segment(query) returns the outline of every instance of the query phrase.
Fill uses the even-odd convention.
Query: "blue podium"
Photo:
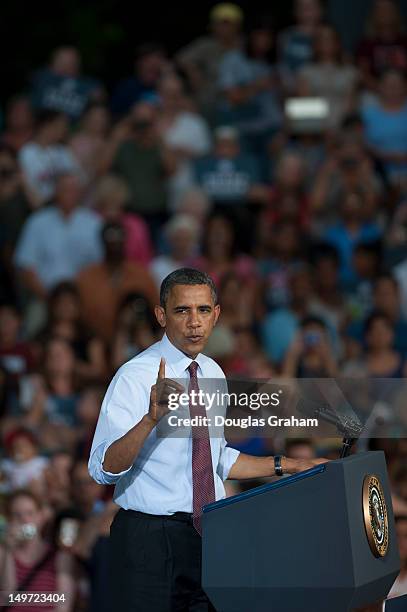
[[[312,469],[251,490],[206,506],[203,513],[202,583],[205,591],[218,612],[347,612],[385,598],[400,570],[400,565],[384,454],[380,451],[359,454],[318,466]]]

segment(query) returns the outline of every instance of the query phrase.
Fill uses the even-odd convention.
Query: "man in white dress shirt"
[[[161,284],[160,303],[155,310],[157,320],[166,333],[161,340],[123,365],[114,376],[105,395],[95,433],[89,460],[89,471],[93,478],[100,484],[115,484],[114,500],[121,507],[111,526],[111,578],[109,587],[112,608],[125,612],[155,612],[189,611],[200,612],[214,610],[201,587],[201,506],[225,497],[224,480],[264,477],[276,474],[275,458],[250,456],[228,447],[223,436],[209,437],[208,427],[192,427],[190,437],[161,436],[157,431],[157,423],[169,412],[168,396],[186,391],[179,381],[186,378],[189,392],[199,389],[199,380],[225,378],[221,368],[212,360],[201,353],[220,314],[214,283],[206,274],[193,269],[184,268],[172,272]],[[295,460],[279,456],[279,473],[293,473],[307,469],[325,460]],[[201,411],[191,403],[189,408],[192,417]]]

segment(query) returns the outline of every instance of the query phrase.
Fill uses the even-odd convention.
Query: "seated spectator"
[[[35,203],[31,199],[31,194],[29,189],[24,182],[18,166],[17,160],[13,152],[8,146],[0,145],[0,247],[5,265],[9,265],[13,250],[23,224]]]
[[[311,315],[311,307],[313,296],[313,289],[311,279],[310,270],[303,264],[290,272],[288,289],[289,297],[289,301],[286,306],[274,309],[262,319],[260,326],[261,338],[264,350],[274,366],[280,366],[289,347],[292,343],[299,328],[301,320]]]
[[[24,488],[28,488],[39,495],[44,495],[45,491],[45,478],[44,473],[49,461],[39,454],[38,444],[34,435],[29,430],[22,428],[9,431],[4,440],[7,457],[1,460],[0,469],[5,481],[2,485],[3,492],[9,492]]]
[[[178,268],[186,266],[191,259],[197,255],[197,250],[200,238],[200,228],[197,222],[194,218],[187,215],[178,214],[171,218],[164,227],[164,233],[168,243],[169,250],[168,254],[158,256],[153,259],[150,265],[150,271],[156,283],[158,289],[166,276]]]
[[[65,46],[54,49],[49,66],[38,71],[33,75],[31,96],[34,109],[50,109],[64,113],[72,120],[78,120],[89,102],[102,100],[104,96],[104,91],[101,84],[97,80],[81,75],[81,60],[78,50],[74,47]]]
[[[218,81],[221,94],[221,98],[218,105],[217,122],[222,125],[232,125],[238,129],[245,145],[252,153],[265,157],[267,145],[270,138],[281,125],[282,121],[282,115],[275,86],[275,77],[270,60],[273,43],[273,36],[270,28],[263,21],[260,26],[251,28],[245,49],[237,48],[225,53],[219,67],[219,77]]]
[[[96,186],[94,194],[94,204],[95,208],[101,215],[105,222],[120,223],[124,226],[126,236],[125,241],[125,256],[127,260],[136,262],[145,266],[149,264],[153,255],[153,249],[149,229],[142,216],[126,210],[126,206],[130,199],[130,192],[125,181],[113,174],[108,174],[100,178]]]
[[[3,372],[7,375],[8,389],[7,401],[8,407],[8,413],[11,414],[18,411],[18,404],[23,383],[24,376],[28,374],[34,367],[36,360],[32,346],[28,342],[21,340],[20,336],[21,326],[21,317],[19,312],[15,305],[11,304],[4,304],[0,306],[0,362]]]
[[[405,76],[401,73],[392,68],[384,73],[379,82],[379,96],[378,100],[368,102],[363,105],[361,111],[364,126],[366,142],[375,158],[381,165],[389,184],[406,188],[407,182],[407,93]]]
[[[45,520],[44,510],[40,498],[25,489],[13,493],[7,500],[7,524],[4,542],[0,546],[0,587],[2,591],[13,592],[19,589],[31,592],[43,592],[64,593],[65,601],[57,606],[61,612],[72,612],[75,608],[74,600],[76,588],[74,574],[74,559],[67,551],[59,550],[46,541],[41,534]],[[55,606],[47,603],[30,605],[25,603],[26,612],[32,612],[36,610],[49,611],[55,610]]]
[[[247,292],[243,291],[239,277],[235,272],[231,272],[224,275],[220,283],[218,292],[222,315],[220,325],[227,326],[233,331],[251,329],[254,325],[254,314],[251,301],[249,301]]]
[[[20,414],[13,418],[11,417],[5,419],[5,426],[9,430],[17,424],[23,425],[36,433],[43,451],[47,453],[64,448],[73,451],[77,434],[74,428],[77,422],[76,413],[76,408],[78,388],[78,379],[75,373],[75,355],[69,343],[64,339],[56,337],[48,340],[44,349],[43,366],[39,372],[26,377],[24,388],[20,401]]]
[[[192,187],[185,192],[179,202],[179,205],[176,211],[177,213],[189,215],[189,216],[194,218],[199,224],[201,227],[205,222],[208,214],[211,208],[211,203],[205,193],[201,189]]]
[[[124,247],[125,234],[123,226],[116,223],[107,223],[103,228],[102,237],[105,253],[105,258],[101,263],[92,265],[82,270],[77,279],[78,286],[81,299],[83,319],[92,331],[108,342],[112,340],[119,305],[124,296],[132,292],[140,293],[146,297],[153,309],[158,302],[157,290],[153,279],[147,271],[138,263],[125,260]]]
[[[363,79],[364,87],[374,92],[377,90],[380,75],[386,70],[392,68],[403,71],[407,70],[407,38],[404,31],[405,25],[400,9],[394,0],[375,0],[372,7],[366,30],[366,37],[361,41],[357,53],[357,63]]]
[[[314,283],[314,296],[312,300],[310,310],[314,316],[319,317],[329,323],[331,329],[334,333],[335,344],[334,346],[336,354],[339,349],[339,336],[343,329],[345,323],[346,311],[346,305],[343,293],[340,289],[339,282],[339,258],[336,249],[327,245],[321,245],[316,251],[312,259],[312,263]]]
[[[311,61],[313,53],[313,48],[315,33],[322,20],[322,8],[319,0],[295,0],[294,9],[295,25],[284,30],[280,33],[277,41],[278,45],[278,60],[282,81],[284,88],[288,93],[293,92],[295,88],[296,76],[300,68],[301,68]]]
[[[406,359],[407,355],[407,320],[402,314],[401,309],[400,290],[398,282],[392,275],[386,274],[382,274],[376,277],[373,286],[373,296],[372,311],[378,311],[386,315],[392,323],[394,327],[394,348],[398,352]],[[363,339],[363,332],[366,322],[366,318],[364,321],[356,321],[349,326],[348,333],[356,342],[362,343]]]
[[[134,69],[134,75],[120,81],[114,89],[111,100],[111,107],[113,114],[117,117],[125,115],[129,112],[134,105],[144,100],[154,101],[157,97],[157,84],[167,67],[167,61],[163,47],[154,43],[146,43],[138,47],[135,52]]]
[[[253,297],[257,282],[257,277],[254,260],[249,256],[240,253],[239,254],[234,225],[230,217],[221,212],[214,212],[208,220],[206,227],[203,233],[203,243],[202,254],[191,261],[191,266],[208,273],[217,285],[219,286],[224,276],[230,272],[234,272],[242,285],[242,290],[247,290]]]
[[[209,128],[204,119],[190,108],[191,104],[186,96],[182,80],[175,75],[167,75],[160,80],[158,88],[159,102],[159,115],[157,125],[157,129],[165,146],[171,153],[175,164],[175,169],[168,181],[169,195],[169,207],[174,210],[178,206],[180,197],[192,184],[190,161],[209,153],[211,145]]]
[[[382,271],[382,244],[380,240],[374,241],[362,242],[356,245],[353,251],[352,260],[352,267],[355,273],[355,280],[354,284],[346,294],[346,307],[349,318],[354,321],[360,320],[369,314],[373,306],[373,287],[376,279]]]
[[[266,206],[260,221],[272,226],[276,223],[287,222],[297,223],[303,230],[308,228],[310,218],[309,204],[305,182],[305,162],[303,157],[297,153],[288,151],[282,155],[277,164],[274,179],[274,186],[271,188]]]
[[[8,103],[6,109],[4,131],[1,136],[1,142],[12,149],[14,153],[18,153],[22,146],[31,140],[33,131],[33,127],[34,121],[33,114],[29,99],[22,95],[18,95],[11,98]]]
[[[105,492],[105,486],[97,484],[92,478],[89,473],[87,464],[87,460],[78,460],[73,466],[71,474],[71,483],[72,499],[74,503],[74,507],[85,520],[91,516],[99,514],[105,509],[105,503],[102,499]]]
[[[288,349],[282,365],[282,376],[288,378],[310,378],[335,377],[339,371],[334,356],[333,348],[332,348],[326,326],[322,319],[314,317],[307,317],[301,321],[300,330]]]
[[[106,145],[110,119],[109,113],[107,108],[104,104],[95,102],[85,108],[78,129],[69,141],[69,146],[72,152],[85,174],[87,183],[90,184],[98,177],[103,150]]]
[[[296,224],[292,222],[284,221],[271,226],[265,223],[260,226],[260,230],[265,236],[259,236],[264,246],[264,251],[260,253],[256,263],[260,279],[260,303],[257,307],[259,317],[262,318],[265,309],[269,311],[289,304],[291,298],[289,287],[291,273],[298,269],[302,266],[301,255],[301,237]]]
[[[55,196],[57,179],[61,174],[74,173],[81,175],[81,168],[70,150],[63,142],[67,134],[68,125],[66,117],[62,112],[51,110],[45,110],[38,113],[36,120],[33,139],[21,148],[19,154],[19,161],[24,177],[36,206],[40,206],[49,201]]]
[[[82,320],[80,297],[77,287],[72,282],[64,282],[57,285],[50,294],[48,302],[48,320],[45,327],[36,339],[37,351],[41,356],[41,349],[50,338],[57,337],[66,340],[71,346],[75,355],[75,373],[81,383],[92,381],[99,381],[104,380],[107,373],[107,367],[105,351],[105,347],[101,339],[91,334]]]
[[[329,129],[338,129],[344,118],[354,108],[356,88],[358,83],[358,72],[351,64],[345,64],[343,60],[343,53],[338,34],[333,27],[326,25],[320,25],[315,32],[313,61],[301,69],[298,74],[298,88],[297,92],[299,96],[321,97],[325,99],[330,107],[325,127]]]
[[[25,223],[15,251],[14,264],[20,272],[24,288],[33,296],[41,300],[46,299],[49,291],[61,281],[73,279],[83,267],[101,259],[102,253],[100,238],[101,221],[95,213],[80,206],[82,193],[78,177],[72,174],[64,174],[58,178],[55,197],[55,204],[31,215]]]
[[[356,190],[364,194],[364,205],[363,215],[368,221],[376,212],[378,203],[383,190],[382,182],[376,173],[372,162],[359,139],[351,136],[349,140],[346,138],[328,154],[326,161],[317,173],[312,185],[311,184],[310,201],[315,217],[314,226],[317,230],[319,226],[337,220],[340,202],[344,192]]]
[[[241,152],[238,135],[235,128],[225,126],[217,128],[215,132],[215,148],[212,154],[196,161],[194,167],[195,180],[201,189],[206,193],[208,197],[220,204],[227,205],[241,205],[251,198],[261,179],[259,166],[256,158]]]
[[[213,115],[217,99],[217,82],[219,66],[225,53],[241,46],[241,28],[243,20],[243,14],[241,9],[238,5],[230,3],[218,3],[212,9],[210,15],[210,35],[201,36],[179,51],[176,56],[177,63],[187,76],[190,86],[193,91],[201,112],[210,119]]]
[[[151,306],[143,295],[135,293],[130,293],[123,300],[118,310],[118,314],[117,319],[114,338],[112,342],[112,366],[114,370],[118,369],[121,365],[150,346],[152,344],[158,340],[158,334],[157,323]],[[98,417],[100,408],[100,401],[96,417]]]
[[[46,500],[52,515],[70,506],[71,502],[70,491],[70,478],[73,462],[73,456],[66,450],[62,449],[58,449],[51,454],[44,474],[46,485]]]
[[[146,221],[150,222],[150,228],[156,231],[166,215],[166,200],[165,179],[170,170],[170,164],[161,147],[156,129],[157,121],[157,109],[151,104],[143,102],[138,104],[132,109],[128,122],[128,135],[117,141],[109,152],[110,163],[106,163],[106,168],[111,170],[126,181],[131,194],[128,204],[128,210],[143,215]]]
[[[220,359],[221,365],[227,375],[241,377],[265,378],[267,379],[275,376],[275,372],[270,363],[253,331],[247,327],[237,327],[233,332],[233,351],[228,355],[224,356]],[[265,440],[257,439],[257,446],[262,448]],[[210,346],[210,341],[207,346]]]
[[[160,111],[157,126],[159,132],[165,144],[170,148],[175,150],[178,154],[187,158],[198,156],[208,153],[210,146],[210,135],[208,127],[204,119],[198,114],[191,110],[192,105],[186,94],[183,82],[177,75],[171,74],[162,78],[158,84],[159,106]]]
[[[404,362],[402,356],[394,347],[394,325],[387,315],[376,311],[371,314],[365,322],[364,329],[363,338],[366,348],[366,352],[359,360],[352,362],[351,361],[346,364],[343,372],[345,376],[366,376],[378,378],[400,378],[406,376]]]
[[[381,235],[381,231],[377,223],[367,222],[363,222],[363,212],[365,204],[364,198],[364,194],[360,192],[348,192],[343,195],[340,212],[341,217],[338,222],[330,226],[328,226],[322,238],[337,249],[340,260],[340,277],[342,288],[351,288],[356,283],[356,276],[352,260],[353,253],[355,246],[363,242],[378,240]]]

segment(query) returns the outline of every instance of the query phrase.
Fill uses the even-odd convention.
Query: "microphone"
[[[334,409],[328,404],[319,403],[312,400],[300,399],[297,405],[297,410],[303,415],[327,422],[335,426],[339,432],[347,438],[358,438],[362,432],[363,426],[361,422],[355,413],[351,413],[348,407],[345,408],[343,413],[338,409]]]

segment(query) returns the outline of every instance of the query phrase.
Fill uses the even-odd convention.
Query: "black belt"
[[[176,512],[170,515],[160,515],[144,513],[142,512],[129,509],[124,512],[129,512],[133,514],[137,515],[143,518],[155,520],[173,520],[182,522],[192,524],[192,520],[193,516],[192,513],[182,512]]]

